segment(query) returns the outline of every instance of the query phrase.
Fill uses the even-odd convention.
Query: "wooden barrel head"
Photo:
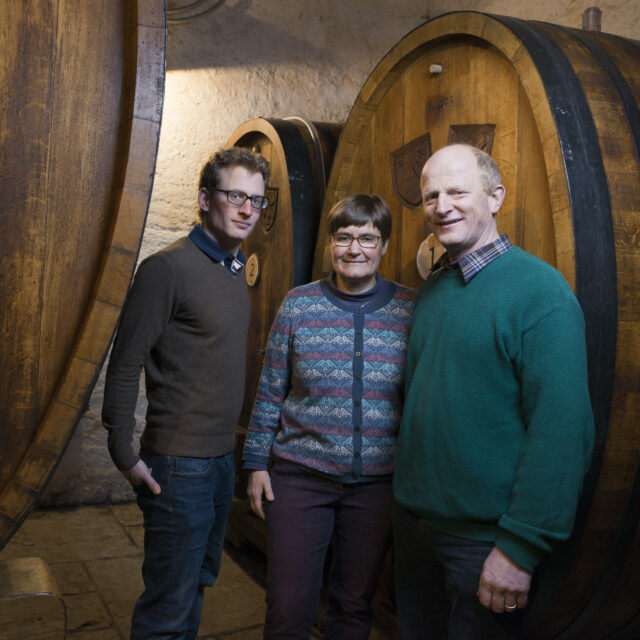
[[[271,163],[271,178],[266,194],[271,200],[251,236],[243,243],[242,250],[249,260],[247,271],[251,309],[251,325],[247,346],[245,397],[240,421],[242,426],[247,426],[260,376],[268,334],[280,304],[291,288],[309,282],[312,276],[313,258],[326,183],[341,128],[339,124],[310,122],[302,118],[293,117],[285,119],[255,119],[242,124],[230,137],[226,145],[246,147],[264,156]]]
[[[610,35],[572,30],[548,24],[471,12],[456,12],[434,19],[405,36],[379,63],[360,92],[343,129],[327,189],[314,265],[315,278],[328,271],[327,213],[337,200],[352,193],[371,192],[381,195],[391,207],[394,227],[389,247],[379,269],[384,276],[410,286],[421,286],[416,257],[425,234],[418,183],[422,165],[432,152],[450,142],[469,142],[491,153],[502,172],[507,197],[498,215],[498,229],[519,246],[559,268],[576,292],[586,319],[590,391],[596,424],[596,453],[586,479],[573,537],[536,572],[541,586],[530,607],[528,633],[530,638],[605,638],[618,631],[622,637],[640,637],[640,571],[640,542],[638,538],[640,487],[638,423],[640,418],[640,307],[637,303],[640,268],[640,90],[639,44]]]
[[[27,0],[14,4],[2,32],[3,61],[0,65],[3,107],[0,111],[3,225],[0,252],[0,297],[2,301],[0,366],[2,384],[0,402],[0,548],[4,546],[34,504],[53,471],[82,412],[105,357],[136,262],[152,184],[161,115],[164,83],[165,11],[163,0],[141,0],[129,2],[69,3],[47,0]]]

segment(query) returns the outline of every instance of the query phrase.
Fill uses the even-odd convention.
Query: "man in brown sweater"
[[[241,271],[246,261],[239,246],[249,236],[268,201],[264,196],[270,168],[265,159],[245,149],[235,148],[217,152],[201,171],[199,194],[200,221],[187,236],[144,260],[139,267],[122,315],[108,366],[102,418],[108,433],[109,452],[116,466],[133,486],[144,517],[145,555],[142,571],[145,589],[135,605],[130,638],[197,638],[204,588],[213,584],[219,572],[224,534],[234,490],[234,433],[243,400],[246,340],[249,324],[249,306],[245,279]],[[139,456],[131,449],[140,374],[144,367],[148,407]]]

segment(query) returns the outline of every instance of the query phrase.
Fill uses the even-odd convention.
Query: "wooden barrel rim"
[[[318,197],[316,184],[306,143],[294,120],[257,118],[248,121],[239,126],[228,141],[227,146],[238,144],[242,147],[242,140],[245,136],[257,133],[261,133],[270,140],[279,142],[280,146],[274,146],[278,154],[280,166],[286,167],[289,180],[288,193],[279,195],[278,207],[292,211],[293,250],[294,258],[294,287],[308,281],[304,274],[311,272],[313,261],[313,253],[306,248],[315,245],[315,237],[322,200],[317,201],[318,218],[310,221],[308,215],[303,216],[302,213],[313,209],[313,203],[309,202],[309,196]],[[284,201],[279,201],[284,194]]]
[[[286,159],[291,195],[291,205],[293,229],[294,277],[294,286],[299,286],[309,280],[305,274],[311,274],[313,262],[313,252],[308,251],[308,247],[314,247],[322,200],[320,199],[307,146],[301,133],[294,121],[280,120],[270,120],[271,124],[278,133]],[[298,212],[303,210],[313,210],[317,212],[314,218],[310,219],[308,215],[301,219]],[[309,195],[313,193],[316,206],[308,201]]]
[[[324,169],[326,160],[323,155],[322,147],[318,130],[314,122],[298,116],[285,117],[286,121],[298,122],[304,126],[308,131],[312,141],[317,170],[317,184],[319,203],[323,202],[326,189],[326,181],[327,177]]]
[[[135,39],[136,61],[135,91],[130,106],[129,148],[124,181],[119,193],[117,210],[114,214],[110,238],[102,256],[100,269],[84,321],[59,383],[39,424],[35,435],[14,473],[0,494],[0,549],[7,543],[31,510],[56,468],[85,406],[105,359],[137,260],[153,182],[159,136],[164,84],[166,38],[164,0],[136,0],[137,27],[132,34]]]

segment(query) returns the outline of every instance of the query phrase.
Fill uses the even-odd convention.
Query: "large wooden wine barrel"
[[[228,139],[226,146],[238,146],[249,148],[265,157],[271,163],[271,178],[266,193],[270,201],[253,233],[243,244],[242,249],[248,260],[246,272],[251,308],[251,326],[247,346],[245,395],[240,421],[242,426],[247,426],[259,380],[268,334],[280,304],[291,288],[309,282],[312,276],[313,260],[326,185],[341,128],[341,124],[314,122],[298,117],[281,119],[252,119],[239,126]]]
[[[499,232],[508,233],[513,242],[559,268],[576,292],[586,317],[590,390],[596,423],[596,452],[586,479],[573,537],[537,571],[538,589],[529,608],[527,631],[529,638],[640,638],[640,310],[640,44],[607,34],[579,31],[549,24],[472,12],[456,12],[434,19],[408,34],[379,63],[363,87],[343,128],[327,190],[315,262],[315,277],[327,271],[326,213],[337,199],[355,192],[375,192],[387,199],[395,220],[390,247],[380,267],[384,276],[417,287],[422,283],[416,267],[416,254],[425,234],[418,184],[422,164],[433,151],[452,141],[465,141],[489,151],[501,168],[507,196],[498,218]]]
[[[54,470],[82,412],[107,351],[136,261],[153,180],[163,98],[165,55],[165,4],[163,0],[107,0],[99,2],[63,2],[59,0],[25,0],[11,4],[10,14],[3,17],[0,70],[3,104],[0,114],[0,198],[2,230],[0,237],[0,336],[0,548],[5,545],[34,504]]]

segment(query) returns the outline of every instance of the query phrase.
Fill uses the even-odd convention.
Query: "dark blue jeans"
[[[197,458],[142,454],[141,457],[152,470],[152,474],[161,487],[162,493],[155,497],[144,484],[136,488],[137,500],[143,513],[145,555],[142,570],[145,589],[135,604],[132,622],[131,638],[136,640],[161,639],[195,639],[199,626],[204,588],[213,585],[219,573],[226,526],[234,491],[234,468],[233,453],[214,458]]]
[[[371,601],[376,588],[385,554],[390,544],[392,491],[390,481],[363,482],[355,484],[341,483],[293,465],[276,463],[270,474],[275,501],[266,506],[268,552],[267,609],[264,638],[274,640],[306,640],[310,638],[323,582],[323,570],[329,544],[333,536],[333,550],[328,589],[328,611],[324,636],[328,640],[368,640],[371,623]]]
[[[493,542],[482,542],[445,534],[429,527],[426,522],[396,503],[393,510],[394,555],[396,588],[396,605],[398,622],[402,640],[515,640],[521,636],[523,612],[496,614],[480,605],[476,595],[484,561],[494,546]]]

